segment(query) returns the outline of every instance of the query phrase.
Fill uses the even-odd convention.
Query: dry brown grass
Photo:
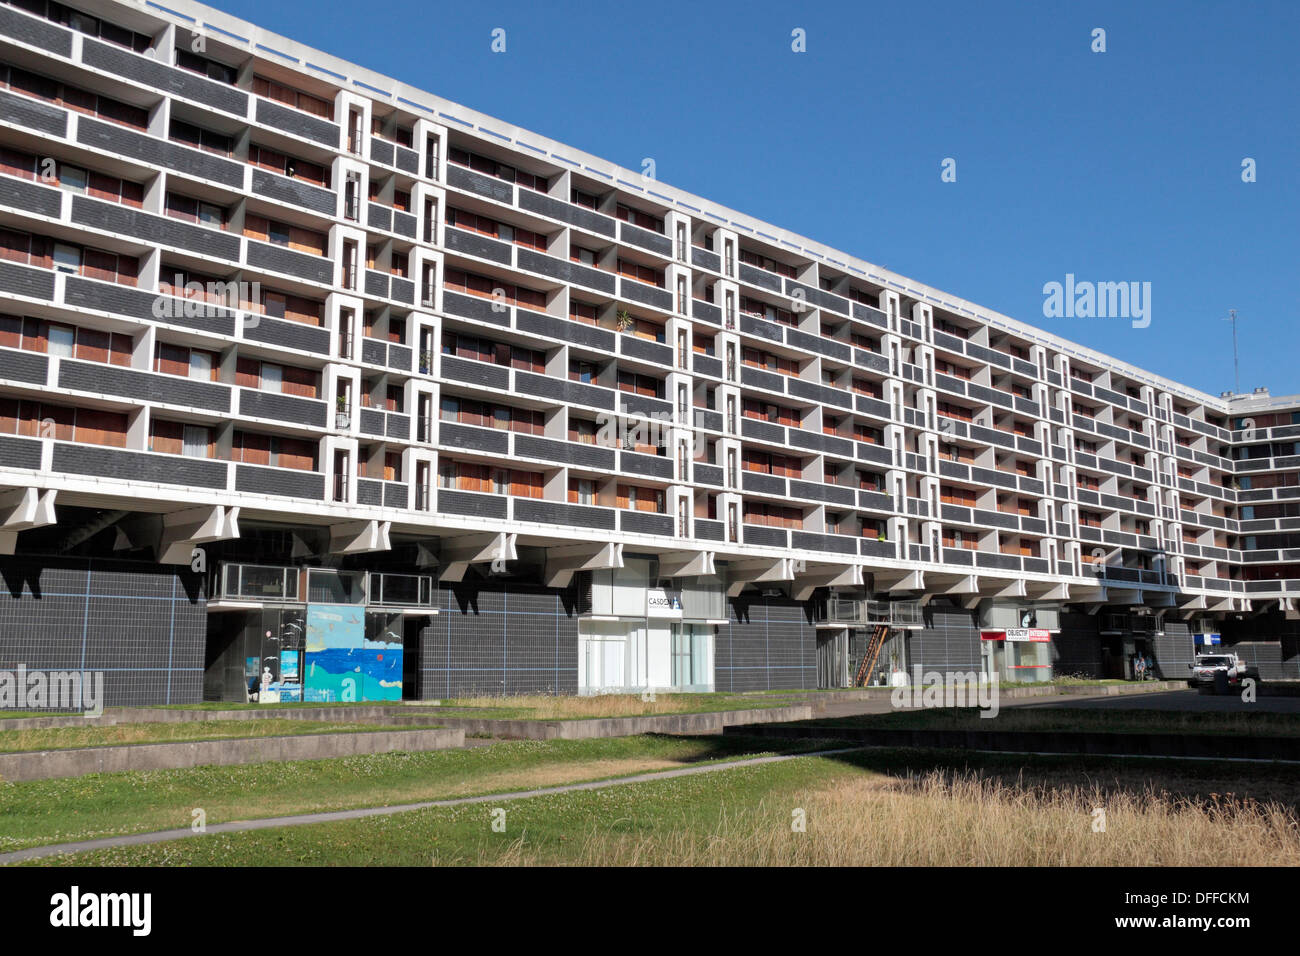
[[[892,778],[877,776],[853,778],[783,802],[769,794],[755,805],[729,805],[719,816],[648,834],[620,834],[601,827],[590,830],[559,857],[538,852],[521,841],[502,854],[484,855],[479,862],[512,865],[568,863],[592,866],[666,865],[681,866],[1138,866],[1219,866],[1227,864],[1290,866],[1300,865],[1300,827],[1294,812],[1278,804],[1213,795],[1206,801],[1176,797],[1154,790],[1105,790],[1099,787],[1019,785],[970,774],[935,770],[920,777]],[[807,829],[803,834],[790,830],[793,808],[806,811]],[[1105,809],[1105,831],[1093,832],[1094,809]]]

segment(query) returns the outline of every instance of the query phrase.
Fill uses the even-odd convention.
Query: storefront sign
[[[1046,642],[1050,641],[1050,631],[1046,629],[1028,628],[1009,628],[1005,630],[993,631],[989,630],[981,631],[981,639],[986,640],[1005,641]]]
[[[681,591],[658,588],[649,588],[646,593],[646,617],[651,618],[659,618],[682,619]]]

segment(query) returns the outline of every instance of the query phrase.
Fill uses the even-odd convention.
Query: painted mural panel
[[[400,701],[402,694],[402,646],[400,634],[383,628],[374,639],[367,639],[365,608],[353,605],[309,605],[307,615],[307,632],[303,681],[303,700],[315,702],[363,701]]]

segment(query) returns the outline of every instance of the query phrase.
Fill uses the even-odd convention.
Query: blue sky
[[[479,2],[448,4],[395,0],[368,4],[359,18],[355,0],[219,0],[214,5],[269,29],[639,171],[643,157],[654,157],[659,179],[1213,394],[1233,386],[1229,308],[1240,312],[1241,388],[1266,385],[1276,394],[1300,393],[1300,286],[1300,82],[1295,66],[1300,33],[1300,4],[1292,2],[990,3],[595,3]],[[1127,319],[1043,318],[1043,285],[1068,273],[1081,280],[1151,282],[1151,325],[1135,330]],[[490,52],[491,30],[506,29],[507,52]],[[806,30],[807,53],[791,52],[791,30]],[[957,182],[941,182],[941,162],[956,159]],[[1242,183],[1241,162],[1256,160],[1257,182]],[[1106,53],[1089,49],[1097,26],[1106,30]]]

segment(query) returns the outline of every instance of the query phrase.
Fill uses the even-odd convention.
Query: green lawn
[[[331,733],[431,729],[437,725],[393,727],[368,723],[323,722],[276,718],[247,720],[215,720],[168,723],[142,723],[100,724],[86,720],[84,726],[15,730],[0,730],[0,752],[34,751],[135,744],[202,741],[236,738],[290,736]]]
[[[1172,863],[1207,864],[1249,838],[1252,862],[1294,865],[1299,854],[1293,808],[1259,813],[1249,801],[1224,803],[1224,794],[1295,797],[1300,768],[1252,768],[1251,778],[1211,765],[1172,768],[1160,762],[969,755],[961,752],[871,750],[829,757],[809,757],[719,772],[503,802],[505,831],[493,830],[493,803],[430,809],[362,820],[190,838],[162,844],[117,848],[41,862],[68,865],[467,865],[482,864],[693,865],[730,864],[809,865],[1023,863],[1030,865]],[[1110,827],[1105,836],[1090,831],[1091,811],[1100,802],[1110,809]],[[807,834],[792,833],[792,815],[806,810]]]
[[[420,753],[394,753],[308,761],[92,775],[75,778],[0,784],[0,852],[37,845],[190,826],[192,809],[203,808],[209,823],[307,812],[390,805],[612,777],[766,752],[818,749],[817,741],[777,742],[728,737],[641,737],[590,740],[510,741],[481,747]]]
[[[482,804],[414,811],[382,818],[286,828],[270,832],[217,835],[141,847],[121,848],[46,860],[44,864],[107,865],[317,865],[429,866],[480,863],[507,850],[522,836],[530,848],[563,860],[567,844],[592,827],[608,827],[615,835],[711,826],[731,800],[769,794],[777,788],[805,786],[830,780],[845,768],[831,760],[800,760],[606,789],[544,796],[506,804],[506,833],[492,832],[492,805]]]

